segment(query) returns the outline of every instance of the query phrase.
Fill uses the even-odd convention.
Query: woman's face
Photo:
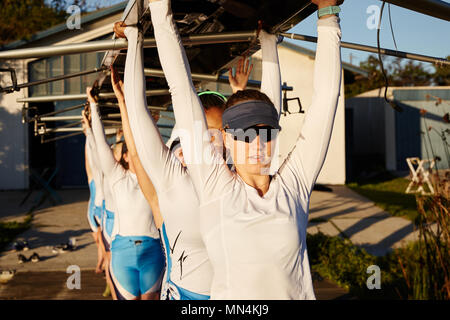
[[[265,137],[271,133],[263,131],[271,129],[262,129],[260,134],[253,138],[253,140],[248,139],[243,141],[240,139],[235,139],[231,133],[223,132],[223,138],[228,149],[230,150],[234,165],[241,171],[244,171],[249,174],[262,175],[268,175],[270,167],[275,144],[273,140],[269,140]],[[264,124],[255,126],[258,127],[265,127]]]
[[[223,110],[218,107],[212,107],[204,111],[207,120],[208,130],[211,136],[211,141],[214,145],[215,149],[220,152],[223,152],[224,148],[222,137],[220,130],[222,126],[222,116]],[[185,159],[184,158],[182,148],[179,147],[173,151],[176,158],[181,162],[184,167],[186,167]]]

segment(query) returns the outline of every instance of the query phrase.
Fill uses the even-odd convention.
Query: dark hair
[[[239,103],[247,101],[255,100],[262,101],[266,102],[271,105],[274,106],[273,102],[270,99],[267,95],[257,90],[251,89],[248,89],[244,90],[240,90],[235,93],[229,97],[226,103],[225,108],[226,109],[231,107]]]
[[[128,152],[127,146],[124,140],[122,143],[121,155],[119,163],[120,163],[125,170],[129,170],[129,164],[125,161],[124,156],[124,154]]]
[[[199,97],[204,109],[207,110],[211,108],[216,107],[220,109],[224,109],[226,101],[218,95],[212,93],[210,94],[203,94],[199,96]]]
[[[176,147],[180,144],[181,144],[180,138],[177,138],[173,140],[170,146],[169,151],[172,152],[173,152],[173,151],[175,148]]]

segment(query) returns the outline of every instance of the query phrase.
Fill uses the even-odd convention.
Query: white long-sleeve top
[[[97,189],[97,184],[96,175],[97,173],[98,185],[101,191],[101,192],[97,198],[97,192],[95,202],[96,206],[102,207],[104,199],[106,209],[111,212],[115,212],[115,200],[112,194],[108,178],[104,174],[101,166],[99,152],[96,140],[92,128],[87,128],[88,150],[88,160],[90,165],[95,167],[94,175],[94,179]]]
[[[114,225],[112,235],[112,241],[117,234],[124,236],[146,236],[154,238],[159,238],[159,233],[155,225],[151,209],[139,186],[136,175],[129,170],[125,170],[115,159],[112,151],[107,142],[103,127],[98,113],[98,109],[96,103],[91,103],[92,123],[92,129],[96,143],[99,159],[99,163],[105,178],[109,186],[114,202],[114,207],[112,211],[114,212]]]
[[[151,179],[157,192],[160,207],[169,241],[164,245],[169,247],[172,263],[170,278],[175,284],[183,288],[200,294],[209,295],[210,291],[212,275],[212,268],[199,230],[199,202],[188,172],[173,155],[163,143],[159,132],[147,110],[145,92],[141,44],[138,40],[138,33],[136,29],[126,28],[125,32],[129,44],[125,69],[125,97],[127,105],[130,124],[138,153],[144,168]],[[262,41],[263,50],[266,54],[263,66],[265,74],[272,74],[272,78],[280,78],[275,36],[265,35]],[[280,80],[277,85],[268,87],[267,91],[271,91],[271,96],[281,106]]]
[[[95,185],[95,197],[94,202],[96,207],[101,207],[104,199],[103,186],[103,174],[99,166],[99,162],[97,153],[96,149],[95,140],[91,128],[86,128],[86,134],[87,146],[86,150],[88,162],[92,172],[93,178]]]
[[[229,170],[223,159],[214,152],[214,148],[209,139],[204,113],[192,83],[189,66],[172,18],[167,0],[150,3],[153,24],[160,58],[171,92],[177,127],[188,131],[194,144],[181,138],[184,156],[187,161],[189,173],[200,200],[200,229],[214,272],[211,291],[211,299],[315,299],[306,246],[306,234],[310,194],[325,158],[331,135],[339,95],[341,72],[340,39],[341,35],[338,17],[318,20],[318,40],[313,84],[314,92],[312,103],[307,113],[301,133],[294,148],[277,173],[273,175],[268,192],[261,197],[255,189],[246,184],[236,173]]]
[[[164,144],[157,127],[148,111],[145,92],[145,78],[143,69],[142,40],[137,29],[133,27],[126,27],[125,32],[128,42],[128,48],[125,66],[124,83],[124,91],[130,125],[138,154],[143,167],[153,184],[157,193],[160,210],[164,222],[168,243],[162,239],[165,247],[169,249],[169,257],[165,257],[172,260],[171,271],[169,275],[171,282],[182,288],[200,294],[209,295],[212,276],[212,270],[199,230],[199,218],[198,199],[187,171]]]

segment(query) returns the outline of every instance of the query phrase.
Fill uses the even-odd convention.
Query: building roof
[[[299,46],[288,41],[282,41],[281,46],[295,51],[305,55],[309,56],[314,59],[315,58],[316,52],[312,50]],[[365,77],[368,77],[368,72],[359,67],[349,63],[343,62],[342,61],[342,65],[344,69],[344,70],[359,74]]]
[[[46,30],[37,33],[33,35],[27,40],[18,40],[5,45],[0,47],[0,50],[7,50],[16,49],[22,46],[42,39],[53,35],[63,31],[67,30],[67,26],[65,22],[60,24]],[[128,1],[125,1],[110,7],[101,9],[91,13],[85,15],[81,17],[80,24],[88,23],[119,12],[123,12],[126,6]]]
[[[434,92],[444,94],[444,96],[439,96],[443,99],[450,99],[450,86],[417,86],[413,87],[388,87],[387,96],[390,100],[394,98],[393,93],[395,91],[406,91],[402,96],[409,96],[411,100],[425,100],[425,95],[426,95],[425,91],[430,94]],[[374,89],[360,94],[352,98],[380,98],[384,99],[384,95],[385,87]],[[416,91],[415,94],[405,93],[408,91]],[[424,92],[417,93],[417,92],[422,91]]]

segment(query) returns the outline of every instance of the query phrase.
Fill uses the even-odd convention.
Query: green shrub
[[[15,222],[17,221],[9,222],[0,222],[0,252],[5,248],[7,244],[14,240],[19,234],[27,230],[31,226],[31,222],[32,218],[30,214],[23,222]]]
[[[363,299],[391,299],[408,298],[407,286],[403,276],[401,267],[398,262],[395,252],[384,257],[376,257],[368,253],[364,250],[352,244],[350,240],[337,237],[329,237],[320,232],[314,235],[308,235],[307,240],[308,252],[312,271],[316,272],[321,276],[332,280],[342,287],[348,289],[351,294]],[[367,268],[372,265],[376,265],[380,267],[381,273],[381,290],[369,290],[366,283],[368,278],[371,274],[367,274]]]

